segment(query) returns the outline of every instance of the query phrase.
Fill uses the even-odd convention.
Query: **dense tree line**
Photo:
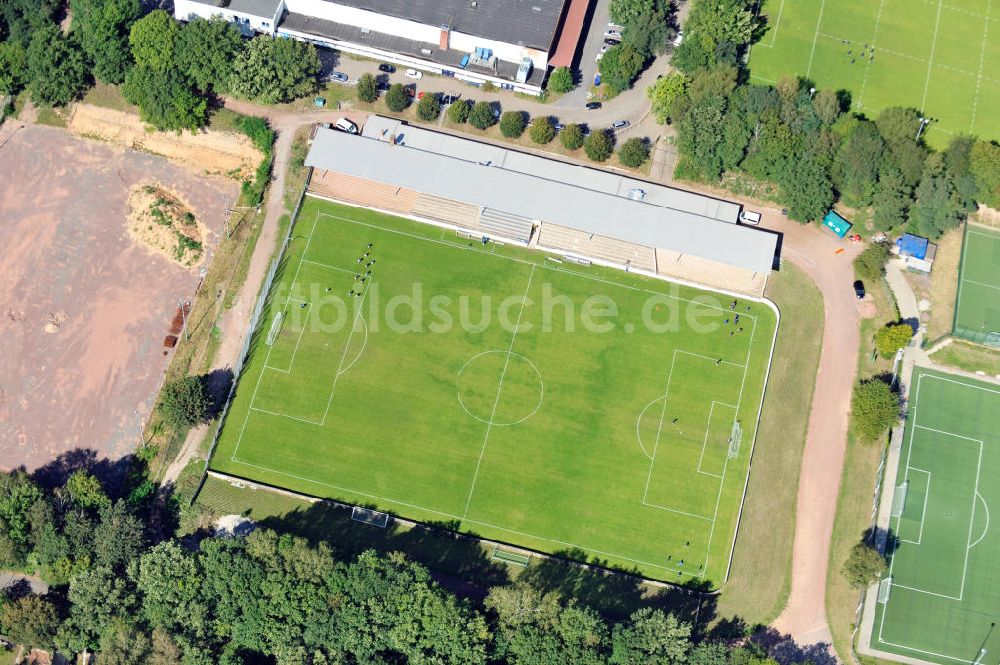
[[[717,183],[726,173],[742,174],[777,187],[776,199],[787,207],[789,216],[800,221],[818,220],[836,201],[861,212],[875,230],[888,231],[907,223],[912,232],[934,238],[957,224],[980,203],[1000,203],[1000,145],[962,136],[955,137],[943,152],[933,152],[919,137],[922,122],[917,110],[889,107],[873,119],[847,112],[849,102],[844,93],[815,89],[808,80],[786,77],[773,86],[747,82],[747,72],[740,68],[741,57],[762,29],[749,0],[695,0],[685,27],[683,43],[673,52],[672,63],[678,71],[661,79],[647,91],[658,121],[675,123],[681,157],[676,173],[679,178]]]
[[[612,20],[623,27],[620,43],[609,48],[598,63],[598,68],[609,95],[614,96],[629,88],[652,58],[665,52],[674,34],[672,23],[673,4],[669,0],[610,0],[609,9]]]
[[[320,65],[315,47],[303,42],[260,36],[244,40],[234,25],[219,19],[198,19],[182,25],[161,9],[143,15],[140,0],[71,0],[71,28],[65,34],[57,22],[61,2],[29,2],[25,0],[0,0],[0,93],[16,94],[26,86],[34,103],[50,106],[70,103],[95,82],[123,85],[124,98],[139,107],[143,119],[159,129],[195,129],[206,124],[212,98],[223,93],[263,103],[287,102],[315,91]]]
[[[397,553],[378,554],[370,550],[355,557],[341,557],[331,547],[263,528],[244,538],[175,539],[158,535],[150,502],[129,497],[113,500],[94,476],[80,470],[54,491],[41,488],[25,473],[0,474],[0,568],[36,570],[52,585],[48,595],[0,594],[0,630],[18,642],[40,648],[97,652],[97,663],[203,664],[260,662],[265,656],[280,664],[363,663],[609,663],[619,665],[773,665],[760,649],[692,641],[692,626],[668,613],[645,606],[621,621],[610,622],[588,606],[554,592],[541,591],[524,582],[491,588],[481,604],[458,598],[434,582],[428,570]]]

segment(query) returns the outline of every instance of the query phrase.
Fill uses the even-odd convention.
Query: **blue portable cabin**
[[[925,238],[908,233],[904,233],[896,242],[900,257],[912,257],[919,260],[923,260],[927,258],[929,240]]]
[[[853,225],[835,211],[831,210],[826,215],[823,220],[823,226],[835,233],[839,238],[844,238]]]

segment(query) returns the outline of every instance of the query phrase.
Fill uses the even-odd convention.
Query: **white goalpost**
[[[268,333],[266,340],[266,346],[272,346],[280,331],[283,320],[283,312],[279,311],[276,315],[272,323],[272,325]]]

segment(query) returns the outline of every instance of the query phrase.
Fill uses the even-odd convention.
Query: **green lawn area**
[[[747,475],[776,321],[773,311],[762,303],[742,302],[732,312],[729,297],[609,269],[546,261],[544,254],[457,237],[454,232],[361,209],[308,199],[303,207],[211,464],[216,470],[317,496],[328,497],[542,551],[629,569],[654,578],[719,586],[725,579]]]
[[[1000,653],[1000,632],[992,629],[1000,608],[1000,587],[995,583],[1000,569],[1000,530],[990,527],[990,509],[1000,505],[1000,392],[992,385],[919,368],[915,369],[890,523],[891,563],[882,585],[889,585],[888,600],[877,605],[871,646],[875,649],[947,665],[953,663],[977,661],[981,655]]]
[[[914,107],[934,120],[925,134],[929,143],[941,148],[956,134],[971,133],[986,139],[1000,139],[1000,116],[992,111],[1000,100],[1000,79],[988,64],[1000,61],[1000,43],[988,29],[997,18],[990,17],[987,3],[970,0],[965,3],[937,3],[927,0],[847,0],[829,1],[763,0],[760,13],[766,18],[766,32],[752,49],[750,60],[751,78],[772,83],[784,75],[796,75],[812,80],[817,87],[849,91],[853,110],[872,117],[888,106]]]
[[[1000,232],[983,227],[967,224],[962,251],[953,331],[956,336],[1000,347]]]
[[[971,372],[981,372],[1000,377],[1000,351],[958,340],[954,340],[933,354],[932,358],[935,362]]]

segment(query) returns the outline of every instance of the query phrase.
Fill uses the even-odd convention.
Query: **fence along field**
[[[924,135],[930,144],[941,149],[957,134],[973,134],[987,140],[1000,138],[1000,115],[993,110],[1000,106],[1000,77],[992,66],[1000,60],[1000,39],[996,39],[1000,12],[992,11],[988,0],[955,0],[948,2],[926,0],[762,0],[759,13],[766,17],[766,32],[753,47],[749,63],[752,78],[773,83],[784,75],[799,75],[812,81],[817,87],[849,91],[853,110],[874,118],[884,108],[894,106],[912,107],[933,120]]]
[[[891,565],[880,586],[871,646],[876,649],[945,665],[994,661],[1000,652],[1000,632],[993,630],[1000,610],[1000,587],[996,583],[1000,553],[1000,529],[990,523],[990,515],[1000,503],[1000,391],[993,385],[919,368],[914,373],[908,417],[900,458],[890,530]]]
[[[1000,347],[1000,232],[967,223],[962,251],[953,330],[954,334],[974,342]]]
[[[672,581],[724,582],[746,480],[776,322],[770,307],[663,282],[600,267],[548,262],[543,254],[459,237],[454,232],[356,208],[306,199],[221,435],[211,465],[215,470],[311,494],[374,508],[521,546],[635,570],[648,577]],[[596,296],[618,308],[607,331],[588,329],[579,321]],[[454,325],[444,325],[432,297],[472,303],[465,322],[460,307],[450,311]],[[644,310],[656,323],[677,320],[676,330],[654,333],[643,323]],[[401,295],[420,304],[407,310]]]

